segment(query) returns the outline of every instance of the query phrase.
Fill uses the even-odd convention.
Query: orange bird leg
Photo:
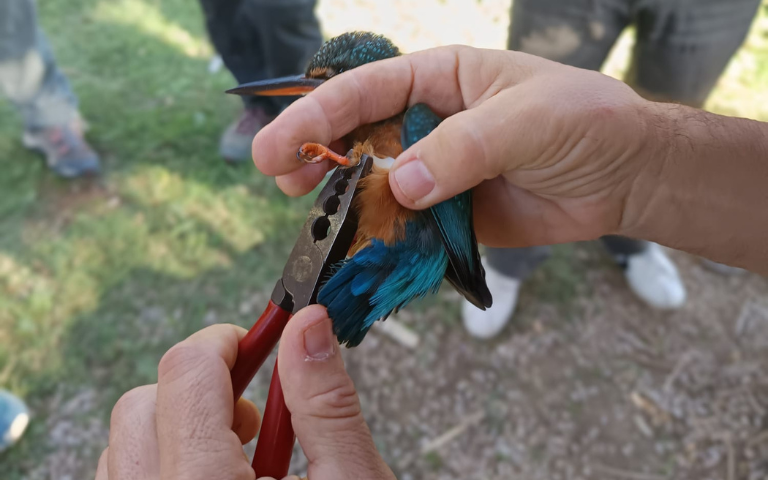
[[[354,167],[359,163],[359,159],[355,160],[334,152],[327,147],[316,143],[306,143],[302,145],[297,153],[297,158],[306,163],[313,164],[321,162],[325,160],[331,160],[344,167]]]

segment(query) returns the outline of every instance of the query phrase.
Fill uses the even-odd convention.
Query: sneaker
[[[521,281],[515,278],[504,275],[486,265],[483,260],[486,274],[486,283],[493,297],[493,306],[483,311],[466,300],[463,300],[462,311],[462,319],[466,330],[473,337],[486,340],[497,336],[504,328],[510,320],[516,307]]]
[[[645,251],[637,254],[628,256],[626,260],[625,276],[630,287],[637,296],[652,307],[663,310],[680,308],[686,300],[686,291],[677,269],[662,248],[658,244],[650,243]]]
[[[22,141],[26,148],[40,152],[45,156],[48,167],[61,176],[67,178],[73,178],[88,174],[97,174],[100,170],[99,157],[83,138],[82,130],[77,120],[66,125],[26,130],[23,135]]]
[[[27,427],[30,419],[28,410],[24,403],[17,397],[4,390],[0,390],[0,452],[10,447],[20,439]]]
[[[219,148],[219,153],[227,162],[234,163],[246,161],[251,159],[251,147],[253,139],[260,130],[274,119],[277,115],[268,115],[261,107],[246,108],[237,120],[228,126],[221,138]]]

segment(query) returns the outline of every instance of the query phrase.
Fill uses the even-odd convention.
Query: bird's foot
[[[313,164],[321,162],[325,160],[330,160],[344,167],[356,167],[359,163],[359,158],[350,158],[339,154],[322,145],[315,143],[306,143],[302,145],[297,153],[297,158],[306,163]]]

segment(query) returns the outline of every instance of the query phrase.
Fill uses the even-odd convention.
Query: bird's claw
[[[354,159],[347,156],[343,156],[322,145],[315,143],[306,143],[302,145],[297,153],[297,158],[304,163],[313,164],[319,163],[325,160],[330,160],[344,167],[355,167],[360,163],[360,159]]]

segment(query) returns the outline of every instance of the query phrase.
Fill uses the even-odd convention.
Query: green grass
[[[91,126],[88,136],[103,157],[106,173],[103,181],[61,181],[48,172],[39,158],[22,148],[20,120],[6,103],[0,103],[0,298],[0,385],[26,397],[37,416],[22,444],[0,457],[3,480],[19,479],[57,447],[50,442],[45,418],[56,413],[56,397],[66,398],[83,389],[96,391],[95,413],[106,422],[111,406],[122,391],[155,380],[157,360],[170,345],[212,321],[251,324],[256,313],[239,307],[256,293],[271,290],[312,199],[287,200],[270,179],[262,177],[248,164],[235,168],[224,165],[215,153],[220,132],[239,110],[238,100],[221,93],[235,83],[227,72],[207,73],[210,48],[197,2],[191,0],[61,0],[39,2],[40,19],[55,49],[57,58],[81,99],[81,110]],[[737,61],[736,85],[722,86],[713,100],[715,108],[726,113],[740,113],[768,120],[767,102],[743,101],[744,92],[764,99],[768,88],[768,7],[763,7],[761,21]],[[568,256],[569,248],[564,246],[540,275],[536,290],[546,301],[567,302],[575,296],[582,277]],[[755,110],[744,112],[744,105],[755,105]]]

